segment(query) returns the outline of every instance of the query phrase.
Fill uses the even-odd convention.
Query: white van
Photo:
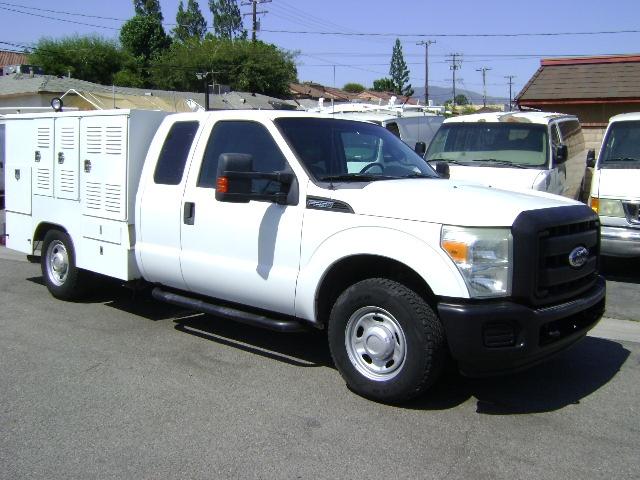
[[[425,159],[433,165],[439,162],[447,162],[451,179],[475,182],[507,190],[538,190],[574,198],[578,197],[584,169],[584,140],[578,118],[574,116],[544,112],[496,112],[461,116],[445,120],[427,150]]]
[[[601,221],[601,250],[604,255],[624,257],[640,257],[640,113],[628,113],[612,117],[605,134],[600,153],[596,162],[594,150],[590,151],[587,160],[587,167],[595,167],[591,184],[589,204],[599,214]]]

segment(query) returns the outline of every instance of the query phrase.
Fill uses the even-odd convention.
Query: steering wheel
[[[375,167],[379,168],[381,173],[384,172],[384,166],[378,162],[373,162],[364,166],[360,171],[361,174],[365,173],[369,170]]]

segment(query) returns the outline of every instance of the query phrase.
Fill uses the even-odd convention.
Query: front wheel
[[[72,241],[68,234],[58,230],[50,230],[45,236],[43,242],[43,247],[41,259],[41,268],[45,284],[52,295],[57,298],[65,300],[74,300],[79,298],[85,293],[86,283],[85,272],[77,268],[75,261],[75,253]]]
[[[337,367],[349,387],[355,392],[365,397],[384,402],[399,403],[419,395],[432,385],[440,375],[445,359],[445,339],[442,324],[425,300],[404,285],[388,279],[374,278],[358,282],[347,289],[340,295],[331,312],[328,329],[328,336],[332,356]]]

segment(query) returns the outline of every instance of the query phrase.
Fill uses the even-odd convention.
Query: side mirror
[[[253,171],[253,156],[246,154],[226,153],[219,156],[217,169],[216,192],[216,200],[225,202],[238,203],[247,203],[250,201],[251,185],[252,184],[250,175]]]
[[[450,177],[450,171],[449,164],[445,162],[435,162],[435,169],[441,178],[449,179]]]
[[[566,145],[562,144],[555,146],[554,158],[556,163],[560,164],[566,162],[566,161],[568,157],[568,150]]]
[[[414,149],[416,153],[422,157],[423,157],[426,151],[426,143],[424,142],[417,142],[415,145]]]
[[[593,149],[589,149],[587,153],[586,160],[586,166],[591,168],[595,167],[596,159],[595,154],[595,150]]]
[[[247,154],[227,153],[220,155],[217,169],[216,192],[216,200],[223,202],[238,203],[247,203],[252,200],[258,200],[274,202],[281,205],[286,205],[288,195],[295,177],[292,173],[274,172],[253,172],[253,157]],[[252,191],[252,180],[268,180],[276,182],[280,185],[279,191],[275,193],[256,193]]]

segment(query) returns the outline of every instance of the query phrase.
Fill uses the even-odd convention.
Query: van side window
[[[197,184],[198,187],[215,188],[217,172],[218,160],[221,154],[232,153],[250,154],[253,158],[253,171],[266,173],[284,170],[287,165],[285,157],[266,128],[259,123],[251,121],[234,121],[230,120],[219,122],[215,125],[208,141]],[[268,180],[253,180],[252,191],[263,193],[276,193],[280,186]]]
[[[200,123],[196,121],[186,121],[184,122],[177,122],[172,125],[168,133],[161,150],[154,174],[154,181],[156,184],[177,185],[181,183],[189,151]]]
[[[551,138],[552,146],[556,146],[560,144],[560,139],[557,125],[552,123],[551,128]]]
[[[400,138],[400,132],[398,124],[394,122],[393,122],[386,124],[386,129],[390,131],[392,133],[399,138]]]
[[[570,120],[568,121],[559,122],[559,126],[563,144],[567,146],[569,155],[573,155],[579,153],[580,149],[584,148],[584,139],[579,121],[575,120]]]

